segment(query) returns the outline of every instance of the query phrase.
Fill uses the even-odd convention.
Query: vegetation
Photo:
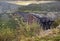
[[[56,12],[60,11],[60,9],[58,5],[57,7],[55,3],[53,6],[53,3],[47,3],[43,4],[32,4],[25,6],[24,6],[18,8],[19,10],[17,11],[24,12],[37,12],[44,11],[53,12],[58,11]]]
[[[59,19],[55,20],[55,22],[53,24],[53,26],[56,28],[59,24],[60,26],[60,19]]]
[[[47,33],[47,35],[45,35],[46,33],[45,34],[43,33],[45,31],[41,30],[40,25],[35,22],[33,22],[31,25],[28,25],[28,23],[25,22],[24,23],[22,17],[17,17],[18,15],[15,15],[14,17],[11,16],[11,17],[8,17],[9,19],[9,20],[4,22],[4,21],[1,21],[1,19],[0,19],[0,41],[60,41],[60,29],[57,28],[50,29],[50,32]],[[54,23],[54,27],[57,27],[60,24],[60,21],[59,20],[56,20],[56,22]],[[9,13],[8,16],[10,16]],[[42,33],[40,34],[40,33]],[[41,35],[41,34],[43,34]],[[0,17],[1,18],[1,17]]]
[[[23,17],[20,16],[20,15],[17,14],[15,15],[15,13],[13,13],[11,14],[11,13],[4,13],[4,14],[0,14],[0,41],[60,41],[60,29],[56,27],[60,25],[60,19],[57,20],[53,23],[52,27],[53,27],[52,29],[49,29],[45,31],[45,30],[42,29],[42,27],[40,26],[40,24],[37,23],[35,21],[32,24],[29,25],[28,22],[25,22],[23,21]],[[40,11],[56,11],[56,7],[54,8],[54,6],[51,7],[50,9],[49,9],[49,6],[45,7],[44,6],[41,7],[40,4],[36,5],[36,4],[32,4],[28,6],[23,6],[23,7],[19,8],[18,12],[40,12]],[[44,8],[43,7],[44,7]],[[49,9],[49,10],[48,9]],[[51,9],[52,9],[52,10]]]

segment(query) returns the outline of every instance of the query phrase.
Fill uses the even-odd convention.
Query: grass
[[[56,28],[52,29],[50,29],[50,32],[43,34],[45,33],[42,33],[46,31],[41,32],[43,35],[44,36],[41,36],[39,26],[38,28],[37,25],[35,23],[33,24],[30,26],[30,25],[27,27],[21,26],[20,29],[14,29],[16,30],[6,27],[8,28],[1,28],[0,31],[0,41],[60,41],[60,29]],[[46,34],[48,35],[45,35]]]
[[[58,28],[49,29],[49,30],[43,30],[43,29],[41,29],[41,26],[35,22],[33,22],[31,25],[28,25],[28,23],[25,23],[25,22],[24,23],[22,19],[20,19],[19,17],[16,17],[18,15],[14,16],[14,18],[11,19],[11,21],[8,21],[7,25],[4,25],[0,28],[0,41],[60,41],[60,29]],[[54,23],[54,27],[57,27],[60,23],[59,23],[60,21],[59,20],[56,20],[56,23]],[[15,18],[17,18],[17,20],[14,20]],[[10,26],[14,28],[10,28]],[[14,27],[16,27],[15,29]],[[45,32],[47,32],[46,34]],[[8,24],[11,23],[11,24]],[[12,25],[12,24],[14,24]],[[16,24],[15,24],[16,23]],[[56,24],[57,24],[57,25]],[[1,26],[1,25],[0,25]],[[15,25],[15,26],[14,26]],[[55,25],[56,25],[56,26]]]

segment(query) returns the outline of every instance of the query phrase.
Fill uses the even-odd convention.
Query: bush
[[[7,28],[1,28],[0,31],[0,41],[13,41],[15,38],[15,33],[13,29]]]
[[[55,29],[60,23],[60,19],[59,19],[55,20],[55,22],[53,24],[53,25]]]

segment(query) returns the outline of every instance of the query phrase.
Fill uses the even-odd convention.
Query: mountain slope
[[[20,7],[20,11],[48,11],[50,12],[53,11],[51,12],[56,11],[60,11],[60,4],[59,6],[60,2],[52,2],[50,3],[45,3],[35,4],[31,4],[26,6]]]
[[[20,8],[20,5],[13,4],[6,2],[0,2],[0,13],[9,12],[13,12],[17,10],[19,6]]]

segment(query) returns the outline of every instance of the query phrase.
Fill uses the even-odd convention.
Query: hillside
[[[34,4],[30,4],[26,6],[20,7],[20,9],[19,7],[20,11],[24,11],[28,12],[32,11],[30,12],[36,11],[40,11],[38,12],[42,11],[46,11],[51,12],[57,11],[56,12],[60,11],[60,4],[59,6],[60,2],[52,2],[50,3],[46,3]]]
[[[1,2],[0,3],[0,13],[5,13],[3,12],[7,13],[5,12],[9,13],[14,12],[18,9],[19,6],[20,8],[20,5],[18,5],[6,2],[7,1],[3,2],[5,1]]]
[[[31,2],[30,3],[26,2],[27,4],[26,5],[23,5],[24,4],[24,2],[21,2],[20,6],[19,3],[16,4],[14,4],[14,2],[12,2],[10,3],[10,2],[6,1],[5,2],[3,1],[3,2],[0,2],[0,7],[1,9],[0,9],[0,14],[3,10],[4,12],[10,12],[11,11],[12,12],[12,11],[15,11],[15,10],[20,9],[18,11],[20,11],[20,12],[40,12],[40,11],[47,11],[47,12],[57,12],[60,11],[60,8],[59,7],[60,7],[59,3],[60,4],[60,2],[56,1],[55,2],[49,2],[50,3],[46,2],[46,3],[43,3],[41,2],[41,3],[40,2],[38,3],[35,2],[35,3],[31,3]],[[36,3],[36,4],[35,4]],[[27,5],[28,4],[28,5]]]
[[[33,2],[34,3],[30,3],[27,5],[25,4],[24,6],[24,3],[20,5],[20,2],[19,4],[15,4],[13,1],[13,3],[5,2],[0,2],[0,41],[60,41],[60,4],[59,6],[60,2],[55,1],[57,2],[44,3],[40,3],[36,4]]]

